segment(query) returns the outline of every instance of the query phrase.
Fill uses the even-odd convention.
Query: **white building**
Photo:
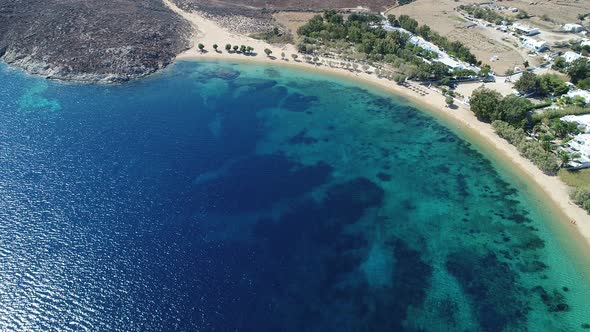
[[[582,115],[568,115],[560,118],[562,121],[576,123],[584,133],[590,131],[590,114],[584,114]]]
[[[577,169],[580,168],[586,168],[590,167],[590,134],[588,133],[590,130],[590,114],[586,114],[582,115],[570,115],[562,117],[561,120],[563,121],[576,123],[583,133],[577,135],[564,146],[564,150],[573,155],[579,155],[579,157],[572,160],[569,164],[569,166]]]
[[[527,36],[532,36],[540,33],[540,31],[538,28],[534,28],[527,25],[523,25],[518,23],[516,23],[512,25],[513,29],[519,33],[520,33]]]
[[[583,56],[579,54],[571,51],[568,51],[563,54],[563,58],[565,59],[566,63],[570,63],[582,57]]]
[[[548,49],[549,47],[548,43],[544,41],[536,40],[532,38],[524,38],[523,41],[523,46],[532,50],[539,52],[541,52]]]
[[[574,89],[576,90],[570,90],[565,96],[570,97],[568,98],[582,97],[585,101],[586,104],[590,103],[590,91],[578,89]]]
[[[574,168],[585,168],[590,167],[590,134],[585,133],[577,135],[564,146],[565,150],[572,154],[577,154],[578,158],[573,159],[570,163],[570,166]]]
[[[454,70],[461,70],[466,68],[465,65],[464,65],[457,61],[449,57],[441,57],[432,60],[434,61],[442,63]]]
[[[581,31],[584,30],[583,26],[579,24],[569,23],[563,26],[562,30],[568,32],[576,33]]]

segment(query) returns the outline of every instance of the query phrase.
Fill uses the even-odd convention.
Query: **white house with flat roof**
[[[563,54],[563,58],[565,59],[566,63],[570,63],[582,57],[583,56],[579,54],[571,51],[568,51]]]
[[[589,132],[590,130],[590,114],[585,114],[581,115],[568,115],[560,118],[562,121],[576,123],[580,128],[584,132]]]
[[[455,60],[449,57],[441,57],[432,60],[434,61],[442,63],[454,70],[460,70],[465,69],[465,65],[464,65],[458,61]]]
[[[574,90],[570,90],[565,96],[569,97],[570,98],[580,97],[584,99],[586,104],[590,103],[590,91],[580,89],[576,89]]]
[[[561,121],[570,122],[577,124],[582,133],[577,135],[571,140],[564,145],[563,149],[573,155],[577,155],[578,157],[573,159],[569,164],[569,166],[575,169],[587,168],[590,167],[590,114],[585,114],[581,115],[570,115],[561,117]]]
[[[567,23],[569,24],[565,24],[562,28],[563,31],[575,33],[582,31],[584,28],[582,25],[573,23]]]
[[[590,167],[590,134],[585,133],[583,134],[578,134],[564,146],[564,150],[568,152],[573,155],[577,155],[577,158],[573,159],[569,164],[570,167],[579,169],[580,168],[585,168]]]
[[[547,50],[549,47],[548,43],[544,41],[538,40],[536,40],[532,38],[524,38],[523,41],[523,45],[524,47],[535,51],[540,52]]]
[[[513,30],[514,30],[519,33],[527,36],[531,36],[536,35],[540,33],[540,31],[538,28],[534,28],[530,26],[517,23],[516,23],[512,25]]]

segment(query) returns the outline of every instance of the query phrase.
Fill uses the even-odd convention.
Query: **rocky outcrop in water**
[[[0,55],[5,62],[31,73],[57,79],[90,82],[119,82],[148,75],[172,62],[176,55],[189,47],[190,24],[167,8],[161,0],[93,0],[89,1],[69,0],[0,0]]]

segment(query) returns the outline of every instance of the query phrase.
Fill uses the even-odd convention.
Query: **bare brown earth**
[[[282,11],[273,14],[273,17],[281,26],[285,27],[288,31],[294,35],[299,27],[303,25],[313,17],[317,13],[311,12],[306,12],[286,11]]]

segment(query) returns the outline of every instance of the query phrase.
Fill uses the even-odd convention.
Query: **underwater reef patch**
[[[450,254],[447,259],[446,268],[459,282],[463,290],[471,300],[480,326],[483,331],[502,331],[509,327],[517,330],[525,326],[528,309],[527,295],[524,289],[518,286],[520,284],[517,272],[513,271],[508,264],[499,260],[493,252],[488,252],[481,254],[474,251],[466,250]]]
[[[282,105],[286,110],[293,112],[306,112],[313,104],[319,100],[319,98],[315,96],[309,96],[298,93],[290,93],[285,99]]]

